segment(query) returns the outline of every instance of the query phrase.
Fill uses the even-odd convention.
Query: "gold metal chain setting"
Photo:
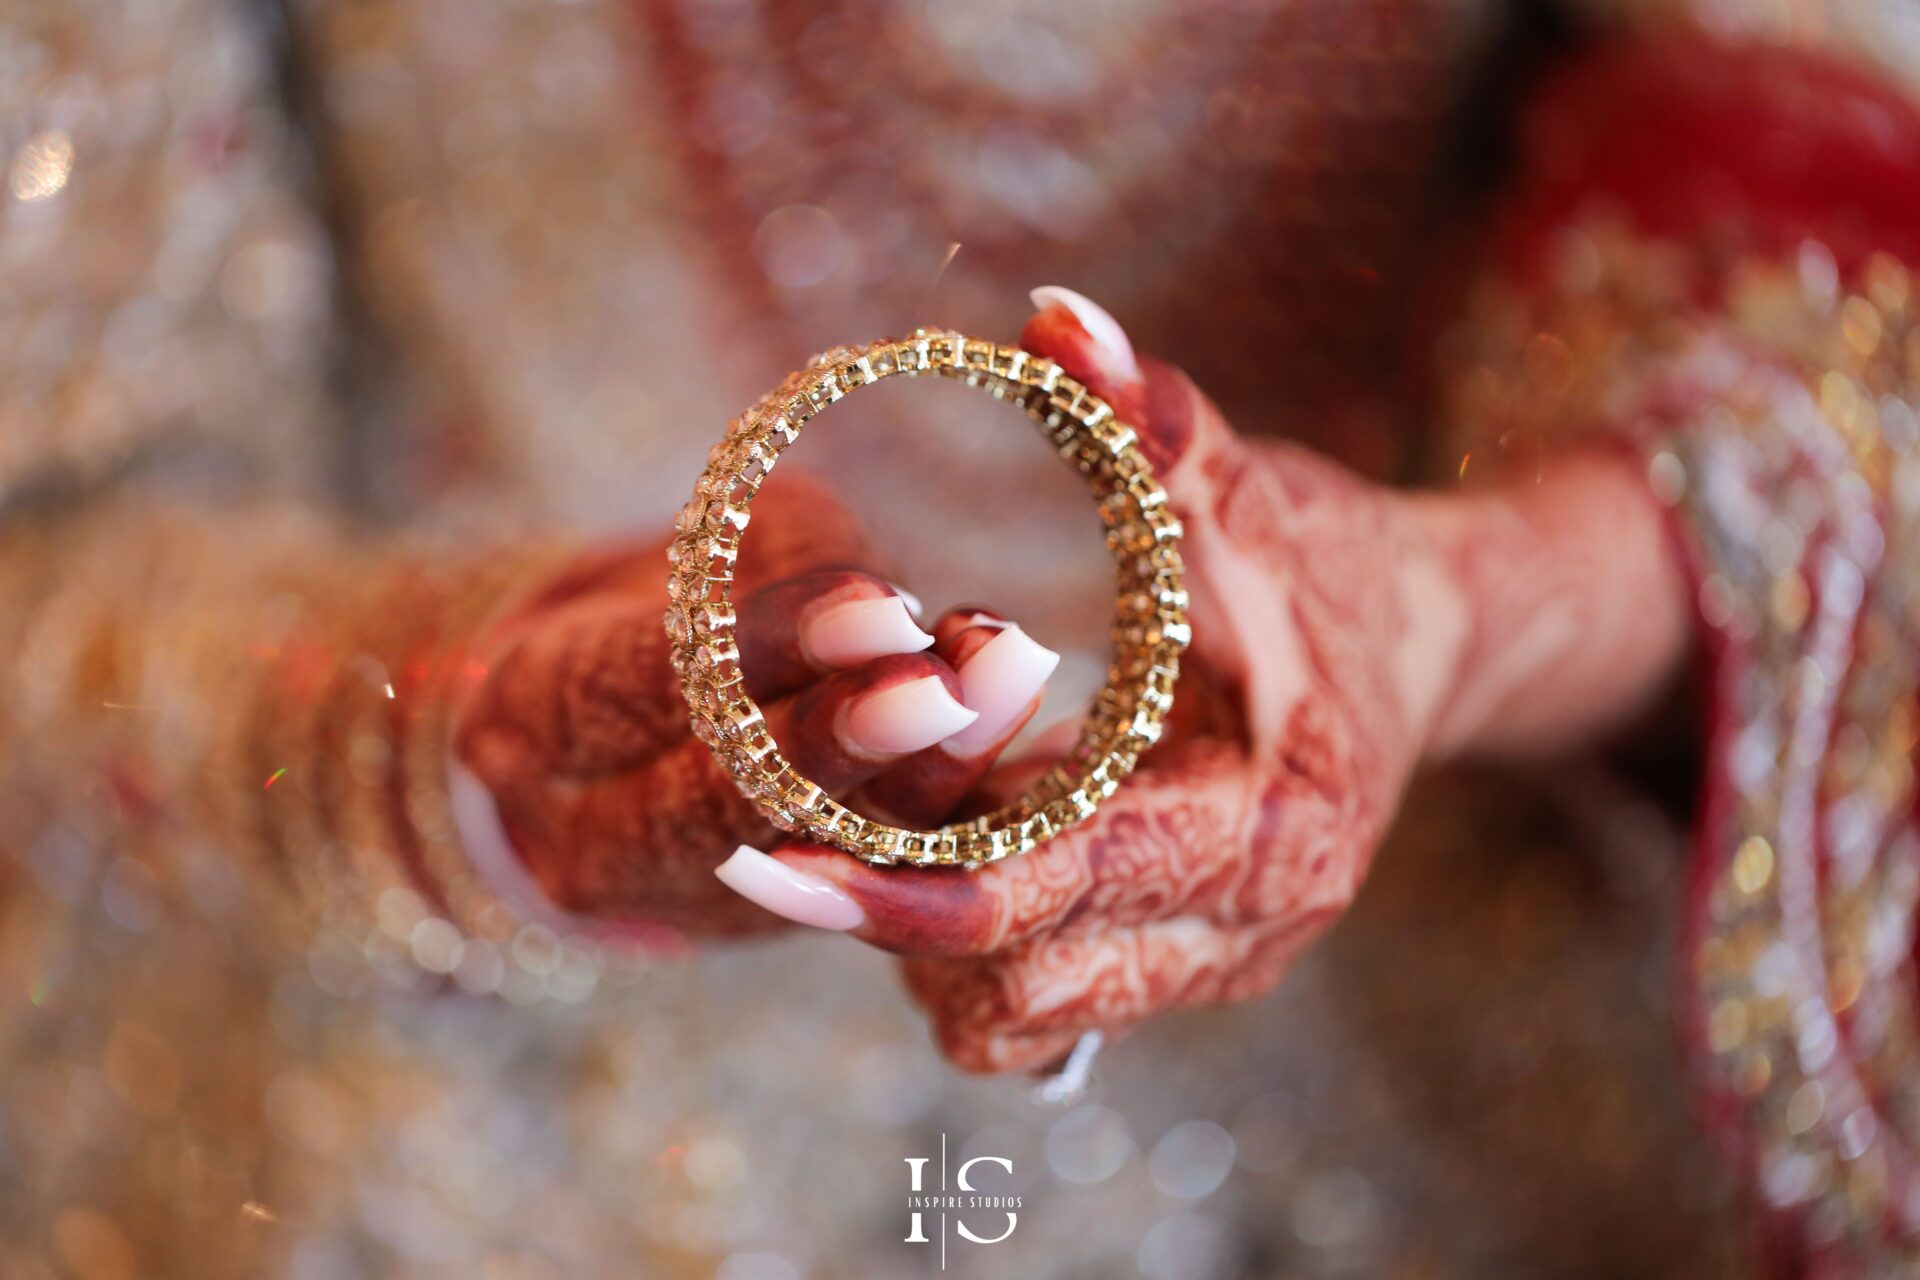
[[[794,374],[729,425],[677,520],[665,623],[694,732],[773,825],[880,865],[979,866],[1025,852],[1092,816],[1161,735],[1191,632],[1180,548],[1182,528],[1130,425],[1055,363],[1017,348],[945,332],[917,330],[911,337],[828,351]],[[855,813],[796,771],[774,741],[760,707],[745,693],[731,592],[740,543],[750,523],[752,501],[779,458],[816,414],[857,389],[894,376],[945,376],[1022,407],[1067,461],[1083,474],[1096,500],[1118,581],[1110,670],[1072,751],[1019,800],[978,818],[928,831],[906,830]]]

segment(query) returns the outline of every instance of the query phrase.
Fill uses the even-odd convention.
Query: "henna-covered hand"
[[[907,985],[933,1017],[942,1047],[962,1067],[993,1072],[1057,1060],[1085,1030],[1123,1028],[1158,1010],[1263,993],[1351,900],[1410,773],[1426,755],[1472,747],[1539,747],[1574,738],[1642,699],[1674,664],[1687,630],[1682,577],[1667,548],[1661,515],[1634,466],[1611,454],[1576,457],[1485,495],[1416,496],[1372,486],[1307,451],[1243,441],[1179,371],[1135,356],[1116,322],[1083,298],[1049,290],[1022,343],[1057,360],[1135,423],[1184,521],[1195,636],[1176,699],[1173,731],[1093,820],[1029,855],[970,874],[933,870],[879,870],[819,847],[787,846],[771,858],[745,849],[730,867],[744,893],[775,874],[843,907],[833,924],[905,957]]]
[[[458,713],[455,747],[458,764],[483,784],[509,844],[550,904],[577,914],[621,921],[644,920],[703,934],[747,933],[782,923],[716,881],[713,871],[741,842],[767,844],[776,835],[690,730],[661,623],[666,602],[664,545],[606,549],[583,558],[497,624],[480,649],[488,674]],[[802,473],[783,472],[756,500],[752,536],[743,543],[738,578],[739,638],[748,685],[796,767],[844,800],[915,823],[936,822],[989,771],[1000,750],[1034,712],[1057,657],[996,615],[974,606],[952,611],[923,632],[903,595],[881,578],[853,520],[825,488]]]

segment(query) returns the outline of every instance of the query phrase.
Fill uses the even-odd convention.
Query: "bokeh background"
[[[918,0],[8,0],[0,20],[0,520],[152,484],[219,503],[240,492],[327,511],[362,528],[496,542],[538,532],[643,533],[663,527],[726,418],[817,348],[932,323],[1012,338],[1033,285],[1065,283],[1107,304],[1143,347],[1185,365],[1247,431],[1302,439],[1383,480],[1442,472],[1421,422],[1430,300],[1465,264],[1504,159],[1503,121],[1537,76],[1581,46],[1675,17],[1920,66],[1914,26],[1894,5],[1501,3],[1490,0],[1109,0],[1084,6]],[[835,938],[795,938],[608,971],[535,935],[505,988],[479,953],[451,957],[457,990],[429,993],[398,957],[418,943],[419,903],[381,901],[379,936],[296,951],[215,871],[179,895],[113,841],[101,811],[9,795],[0,825],[0,1270],[19,1278],[625,1276],[776,1280],[930,1275],[938,1261],[905,1238],[905,1159],[939,1150],[1012,1157],[1023,1210],[1011,1241],[951,1250],[956,1277],[1708,1277],[1752,1274],[1749,1215],[1689,1118],[1668,1008],[1687,731],[1671,723],[1625,747],[1525,775],[1456,769],[1419,785],[1356,908],[1272,999],[1166,1021],[1105,1049],[1083,1099],[1043,1105],[1027,1080],[966,1080],[942,1064],[882,956]],[[1094,685],[1106,586],[1085,501],[1012,417],[932,387],[846,408],[795,457],[841,487],[930,606],[989,598],[1069,657],[1056,691],[1065,709]]]

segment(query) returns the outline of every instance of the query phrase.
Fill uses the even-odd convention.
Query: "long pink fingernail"
[[[826,606],[801,622],[800,644],[808,659],[821,667],[834,668],[849,667],[884,655],[918,653],[934,643],[934,638],[915,623],[906,602],[899,596],[891,595]]]
[[[1019,626],[1005,623],[1004,628],[963,663],[957,671],[962,685],[962,703],[979,714],[971,725],[947,738],[942,749],[959,756],[974,756],[991,747],[1040,692],[1060,661],[1060,655],[1033,640]]]
[[[751,846],[742,845],[713,872],[720,881],[746,899],[779,916],[804,925],[834,931],[848,931],[865,923],[865,915],[858,903],[837,886],[820,877],[796,869]]]
[[[1031,291],[1030,298],[1036,310],[1044,310],[1051,306],[1062,306],[1078,320],[1081,326],[1112,363],[1113,369],[1125,382],[1138,382],[1142,375],[1134,350],[1124,330],[1109,312],[1083,295],[1060,286],[1042,286]]]
[[[888,586],[904,603],[911,617],[917,620],[924,615],[924,607],[918,596],[896,583],[889,582]]]
[[[873,756],[906,755],[933,745],[974,723],[979,715],[951,696],[939,676],[927,676],[888,687],[856,699],[846,714],[844,735],[851,750]]]

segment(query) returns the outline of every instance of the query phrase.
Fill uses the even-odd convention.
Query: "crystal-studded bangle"
[[[1190,630],[1179,543],[1183,531],[1130,426],[1055,363],[1020,349],[946,332],[918,330],[909,338],[829,351],[792,375],[731,424],[683,509],[669,554],[672,565],[666,626],[695,733],[773,825],[881,865],[981,865],[1027,851],[1091,816],[1161,734]],[[977,386],[1022,408],[1090,484],[1117,567],[1118,590],[1108,677],[1071,752],[1020,799],[984,816],[925,832],[900,828],[856,814],[797,772],[775,744],[761,710],[744,690],[731,594],[736,560],[755,494],[807,421],[853,390],[893,377],[935,375]]]

